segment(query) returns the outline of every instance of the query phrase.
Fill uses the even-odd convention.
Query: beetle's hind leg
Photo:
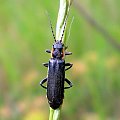
[[[47,89],[48,88],[42,85],[47,81],[47,78],[46,78],[44,79],[40,82],[40,84],[43,88]]]
[[[42,64],[46,67],[48,67],[48,63],[44,63]]]
[[[51,53],[51,50],[48,49],[44,52]]]
[[[68,87],[64,87],[64,89],[67,89],[73,86],[72,82],[70,81],[66,78],[65,77],[65,81],[70,85]]]
[[[70,63],[65,63],[65,66],[70,66],[66,68],[65,71],[69,69],[74,65]]]

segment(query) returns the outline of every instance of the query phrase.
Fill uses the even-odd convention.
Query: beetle
[[[61,40],[56,40],[55,37],[52,26],[51,22],[50,20],[50,24],[51,26],[52,32],[54,39],[54,43],[52,47],[52,50],[46,50],[47,53],[51,53],[51,57],[48,63],[43,63],[44,66],[48,68],[48,73],[47,77],[43,79],[40,83],[40,84],[43,88],[47,89],[47,96],[48,102],[50,106],[52,109],[56,109],[60,107],[60,106],[63,102],[64,96],[64,89],[68,89],[68,88],[72,87],[72,82],[66,78],[65,77],[65,71],[71,68],[73,64],[69,63],[66,63],[64,57],[65,59],[65,55],[69,55],[73,54],[71,52],[67,52],[65,51],[66,49],[63,43],[62,43],[62,39],[64,34],[64,30],[66,25],[66,21],[65,23],[62,36],[61,39]],[[65,87],[64,84],[65,82],[68,83],[69,86]],[[47,83],[47,87],[43,85],[46,81]]]

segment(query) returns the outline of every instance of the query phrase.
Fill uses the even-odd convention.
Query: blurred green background
[[[52,44],[53,40],[47,15],[46,14],[46,9],[50,15],[52,23],[55,29],[57,17],[58,10],[59,6],[59,0],[0,0],[0,120],[47,120],[49,115],[49,106],[47,102],[46,96],[46,92],[43,88],[39,86],[39,82],[46,77],[47,73],[47,68],[43,67],[42,63],[48,61],[51,55],[44,53],[45,49],[51,49]],[[68,28],[69,30],[69,25],[72,18],[74,16],[74,21],[72,25],[70,38],[67,42],[68,47],[68,51],[72,51],[73,55],[66,58],[66,61],[73,63],[74,65],[70,70],[66,72],[66,77],[73,82],[74,86],[70,89],[65,91],[65,97],[64,102],[62,108],[61,119],[64,120],[120,120],[120,48],[117,48],[106,39],[99,30],[98,30],[92,25],[86,19],[73,4],[71,10],[68,22]],[[78,2],[97,23],[101,26],[115,39],[118,44],[120,44],[120,0],[79,0]]]

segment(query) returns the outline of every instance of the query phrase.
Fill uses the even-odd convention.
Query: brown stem
[[[79,14],[83,16],[88,23],[90,24],[98,31],[107,39],[104,39],[114,47],[120,51],[120,45],[117,41],[119,40],[117,40],[111,36],[109,32],[105,29],[104,28],[104,27],[97,23],[97,22],[93,17],[92,19],[92,15],[91,17],[86,11],[85,8],[83,8],[77,0],[74,0],[73,5],[74,3],[75,9],[78,9],[76,10],[80,13]]]

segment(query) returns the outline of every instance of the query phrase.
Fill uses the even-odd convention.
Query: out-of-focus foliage
[[[47,69],[42,66],[42,62],[47,62],[51,56],[44,52],[46,48],[52,49],[51,48],[53,40],[47,16],[46,17],[45,11],[48,10],[54,27],[55,28],[57,18],[57,14],[59,5],[59,1],[55,0],[50,1],[46,0],[1,0],[0,3],[0,120],[47,120],[49,115],[49,108],[47,102],[46,95],[46,91],[39,86],[39,82],[47,75]],[[72,26],[70,39],[67,41],[68,47],[68,51],[74,52],[72,56],[66,57],[66,61],[72,62],[74,64],[73,68],[66,73],[67,78],[73,81],[74,86],[70,89],[65,91],[65,96],[64,103],[62,109],[62,119],[65,120],[110,120],[116,120],[120,119],[120,59],[120,51],[112,46],[109,42],[106,42],[105,38],[91,25],[80,15],[74,6],[72,6],[68,22],[68,27],[73,15],[75,19]],[[117,42],[120,44],[120,0],[83,0],[79,2],[94,19],[109,32],[112,36],[118,40]]]

